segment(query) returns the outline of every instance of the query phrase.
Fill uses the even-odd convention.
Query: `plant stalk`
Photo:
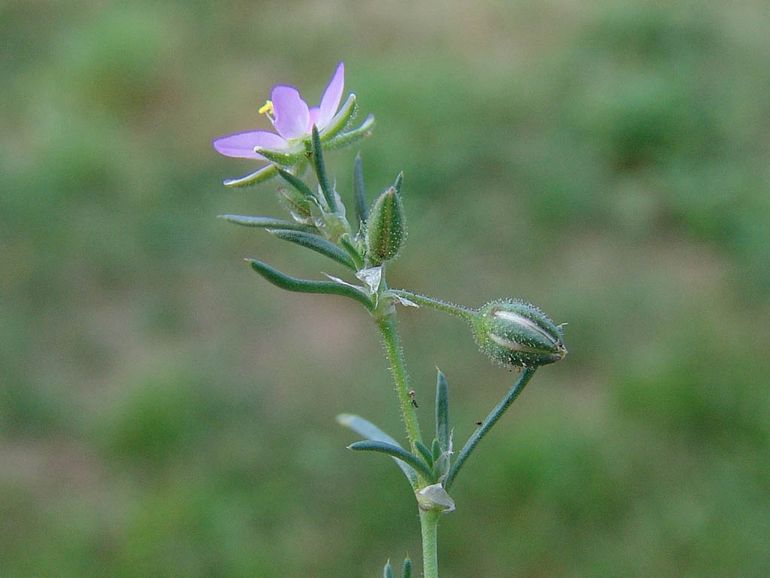
[[[396,312],[392,311],[376,318],[376,322],[380,331],[386,351],[386,355],[393,378],[402,416],[412,451],[416,452],[416,441],[422,441],[420,429],[415,409],[409,394],[410,390],[408,376],[396,320]]]
[[[408,439],[413,452],[417,451],[416,446],[417,442],[423,442],[416,413],[410,394],[409,380],[397,325],[395,308],[375,318],[385,346],[387,358],[394,381],[397,395]],[[438,578],[437,526],[440,512],[419,510],[421,529],[423,556],[423,578]]]
[[[439,518],[442,513],[435,511],[424,511],[420,510],[420,515],[423,555],[423,578],[438,578],[438,559],[437,536],[437,529]]]

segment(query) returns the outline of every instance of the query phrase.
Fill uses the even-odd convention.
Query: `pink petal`
[[[337,67],[321,98],[319,115],[316,123],[319,129],[325,127],[334,116],[338,109],[342,98],[344,87],[344,63],[340,62]]]
[[[262,156],[254,152],[254,147],[258,146],[276,150],[281,150],[287,148],[288,144],[285,139],[273,133],[265,131],[245,131],[223,136],[216,139],[212,143],[215,150],[225,156],[266,160]]]
[[[308,132],[312,131],[312,126],[315,125],[317,126],[318,124],[319,115],[320,111],[319,107],[310,107],[309,111],[309,115]]]
[[[280,85],[273,88],[271,96],[274,114],[274,125],[278,133],[286,139],[303,136],[308,133],[309,109],[297,90],[293,87]]]

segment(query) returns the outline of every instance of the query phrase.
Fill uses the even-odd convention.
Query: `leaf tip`
[[[348,426],[351,421],[352,415],[350,414],[344,413],[340,413],[342,414],[338,414],[335,418],[335,421],[339,424],[343,426]]]

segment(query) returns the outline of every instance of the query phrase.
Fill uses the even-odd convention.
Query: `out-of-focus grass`
[[[770,69],[767,10],[761,1],[719,6],[700,1],[655,8],[645,3],[422,3],[418,5],[332,2],[266,3],[7,3],[0,7],[2,106],[0,113],[0,573],[4,576],[374,576],[386,558],[419,553],[417,522],[408,489],[388,460],[345,453],[352,436],[335,426],[333,415],[346,410],[372,417],[395,434],[401,430],[376,336],[364,312],[336,299],[284,294],[255,278],[238,260],[259,255],[292,273],[337,272],[328,263],[252,231],[228,227],[213,217],[222,212],[276,213],[273,187],[228,192],[219,181],[249,170],[250,164],[217,157],[208,145],[212,136],[260,124],[255,110],[275,81],[297,83],[306,94],[319,93],[337,59],[347,61],[348,86],[379,120],[373,139],[361,146],[372,196],[403,168],[410,234],[402,259],[391,268],[394,283],[471,305],[504,295],[530,298],[567,326],[568,359],[542,371],[454,487],[458,510],[441,523],[442,565],[445,576],[764,576],[770,568],[765,542],[770,529],[769,419],[770,210],[768,149]],[[404,337],[423,419],[430,420],[434,364],[449,376],[456,440],[463,441],[512,377],[487,363],[458,322],[422,310],[402,314]],[[331,157],[341,192],[348,195],[351,153]]]

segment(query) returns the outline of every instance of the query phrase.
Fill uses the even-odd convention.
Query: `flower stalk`
[[[472,309],[463,306],[455,305],[451,303],[401,289],[391,289],[391,293],[395,295],[406,299],[413,302],[418,305],[428,307],[441,312],[446,313],[470,321],[476,316],[476,312]]]
[[[450,469],[444,485],[447,490],[451,487],[459,471],[478,444],[483,439],[521,393],[534,374],[536,368],[528,368],[523,370],[515,383],[503,398],[492,410],[475,432],[473,433],[464,446]]]

